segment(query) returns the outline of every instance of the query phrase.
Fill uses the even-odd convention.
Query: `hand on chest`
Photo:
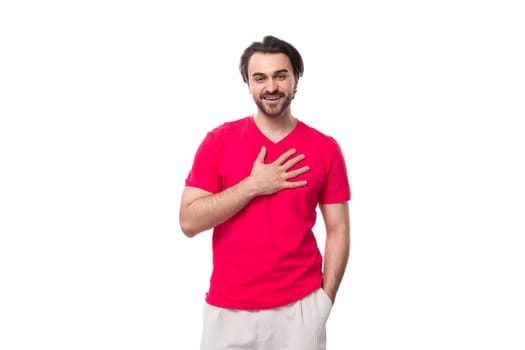
[[[324,166],[322,157],[314,145],[294,144],[292,141],[287,143],[271,144],[271,143],[247,145],[244,147],[238,145],[233,147],[226,145],[222,153],[224,156],[220,162],[219,171],[224,189],[234,185],[249,175],[260,151],[262,146],[266,146],[267,152],[264,161],[265,165],[274,162],[284,167],[287,161],[291,161],[296,157],[304,154],[304,158],[285,171],[290,172],[308,165],[309,170],[295,177],[289,179],[289,181],[298,181],[307,180],[306,186],[286,191],[303,195],[307,194],[316,196],[324,183],[327,171]],[[292,148],[296,149],[295,153],[286,159],[279,159],[281,156]]]

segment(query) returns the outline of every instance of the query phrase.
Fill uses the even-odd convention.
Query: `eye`
[[[263,76],[255,76],[254,79],[254,81],[259,83],[264,81],[265,79],[265,77]]]

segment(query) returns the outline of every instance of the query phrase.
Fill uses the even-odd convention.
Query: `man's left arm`
[[[320,205],[320,210],[324,220],[327,235],[325,245],[323,280],[323,288],[334,303],[337,292],[345,271],[349,257],[350,245],[350,218],[348,201],[342,203],[328,204]]]

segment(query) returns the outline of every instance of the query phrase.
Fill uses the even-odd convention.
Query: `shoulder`
[[[329,149],[335,149],[339,148],[337,140],[333,137],[303,122],[299,121],[299,125],[309,140],[319,146],[323,147],[324,149],[328,148]]]
[[[241,147],[246,144],[247,140],[253,139],[253,122],[250,117],[246,117],[239,119],[225,122],[209,130],[206,135],[203,142],[207,144],[217,152],[221,152],[224,150],[229,150]]]
[[[232,135],[238,134],[245,131],[249,127],[250,119],[251,117],[247,116],[236,120],[224,122],[223,124],[217,126],[210,130],[208,134],[216,138],[223,138]]]

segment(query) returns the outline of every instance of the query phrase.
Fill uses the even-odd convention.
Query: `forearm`
[[[219,225],[233,216],[247,205],[257,195],[251,183],[250,178],[246,178],[237,184],[219,193],[197,198],[181,207],[180,216],[181,227],[186,235],[191,237],[199,233]]]
[[[293,170],[288,170],[304,159],[303,154],[290,158],[297,151],[293,148],[284,153],[271,163],[265,164],[266,148],[262,147],[254,163],[250,175],[235,185],[215,194],[192,187],[186,187],[182,197],[179,220],[183,232],[190,237],[223,223],[249,204],[252,199],[260,195],[269,195],[284,189],[290,189],[305,186],[307,181],[288,181],[308,171],[308,166]]]
[[[349,257],[350,245],[350,238],[349,229],[343,227],[333,232],[328,232],[325,245],[324,268],[323,275],[323,288],[333,301],[334,301],[345,271]]]

